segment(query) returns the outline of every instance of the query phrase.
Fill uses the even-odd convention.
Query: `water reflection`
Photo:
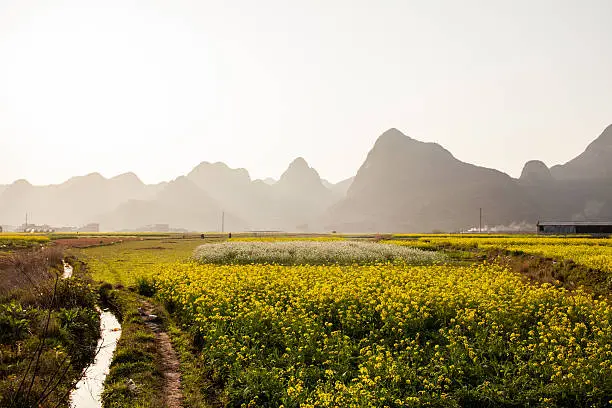
[[[98,343],[98,352],[94,361],[87,369],[84,376],[76,386],[71,395],[70,404],[71,408],[102,408],[101,397],[104,381],[108,373],[114,351],[121,334],[121,325],[114,315],[108,311],[102,311],[101,316],[101,338]]]

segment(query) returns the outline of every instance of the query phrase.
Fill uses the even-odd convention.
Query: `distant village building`
[[[55,229],[55,232],[75,232],[79,229],[77,227],[71,226],[64,226],[60,227],[56,227]]]
[[[98,223],[90,223],[84,226],[83,226],[76,231],[78,232],[99,232],[100,230],[100,224]]]
[[[55,232],[54,228],[48,225],[23,224],[19,230],[17,231],[28,233],[51,233]]]
[[[558,222],[553,221],[551,222],[538,222],[537,227],[538,234],[557,234],[561,235],[570,234],[581,234],[604,235],[612,234],[612,222],[588,222],[584,221]]]

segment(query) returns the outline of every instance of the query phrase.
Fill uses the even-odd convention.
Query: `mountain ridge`
[[[167,223],[180,228],[215,229],[221,213],[226,213],[229,227],[240,229],[270,229],[306,231],[336,230],[345,231],[401,231],[456,230],[474,225],[478,208],[484,208],[487,221],[493,224],[533,223],[542,217],[572,219],[612,219],[612,195],[607,187],[612,180],[612,125],[610,125],[577,156],[566,163],[549,168],[541,161],[533,160],[526,163],[519,179],[514,179],[504,172],[463,162],[440,144],[413,139],[395,128],[390,128],[379,136],[355,176],[333,184],[325,180],[301,156],[294,159],[278,179],[253,180],[245,168],[231,168],[222,162],[201,162],[188,173],[173,180],[156,184],[145,184],[133,171],[107,178],[96,172],[73,177],[60,184],[36,186],[23,179],[0,187],[0,224],[18,225],[26,211],[34,214],[37,222],[55,225],[75,225],[101,221],[102,227],[115,229],[138,228],[145,224]]]
[[[612,177],[612,161],[609,160],[612,158],[612,124],[605,128],[601,134],[593,141],[588,145],[584,151],[576,157],[564,164],[552,166],[550,170],[553,176],[559,180],[607,179]]]
[[[476,166],[459,160],[438,143],[422,142],[404,135],[395,128],[380,135],[357,174],[344,199],[333,207],[327,221],[329,228],[337,230],[382,231],[398,230],[403,231],[428,231],[436,229],[455,230],[470,225],[479,207],[489,207],[489,220],[497,224],[510,223],[515,216],[522,220],[530,217],[528,206],[510,199],[519,194],[519,188],[510,176],[497,170]],[[504,199],[514,204],[503,205]]]

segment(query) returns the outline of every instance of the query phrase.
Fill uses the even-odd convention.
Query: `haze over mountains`
[[[355,177],[335,184],[326,181],[302,158],[295,159],[279,179],[252,180],[246,169],[232,169],[222,163],[202,162],[189,173],[164,184],[146,185],[132,172],[108,179],[96,173],[73,178],[59,185],[34,186],[22,179],[7,186],[0,186],[0,225],[22,225],[26,211],[33,215],[35,223],[62,226],[100,222],[102,230],[135,230],[154,224],[169,224],[173,227],[201,231],[220,230],[221,214],[225,213],[225,231],[260,230],[369,232],[454,231],[477,225],[479,208],[483,208],[485,223],[491,226],[524,223],[534,224],[538,220],[612,220],[612,124],[577,157],[565,164],[548,168],[540,161],[534,160],[526,163],[520,178],[515,179],[499,171],[462,162],[438,144],[421,142],[406,136],[396,129],[387,130],[378,139]]]

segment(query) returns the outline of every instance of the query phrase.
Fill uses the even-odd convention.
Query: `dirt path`
[[[146,324],[155,334],[158,351],[160,355],[164,380],[164,389],[163,391],[165,406],[169,408],[182,408],[182,403],[180,364],[177,355],[172,346],[169,336],[163,329],[159,321],[154,314],[154,308],[152,304],[144,300],[142,303],[141,315]]]

